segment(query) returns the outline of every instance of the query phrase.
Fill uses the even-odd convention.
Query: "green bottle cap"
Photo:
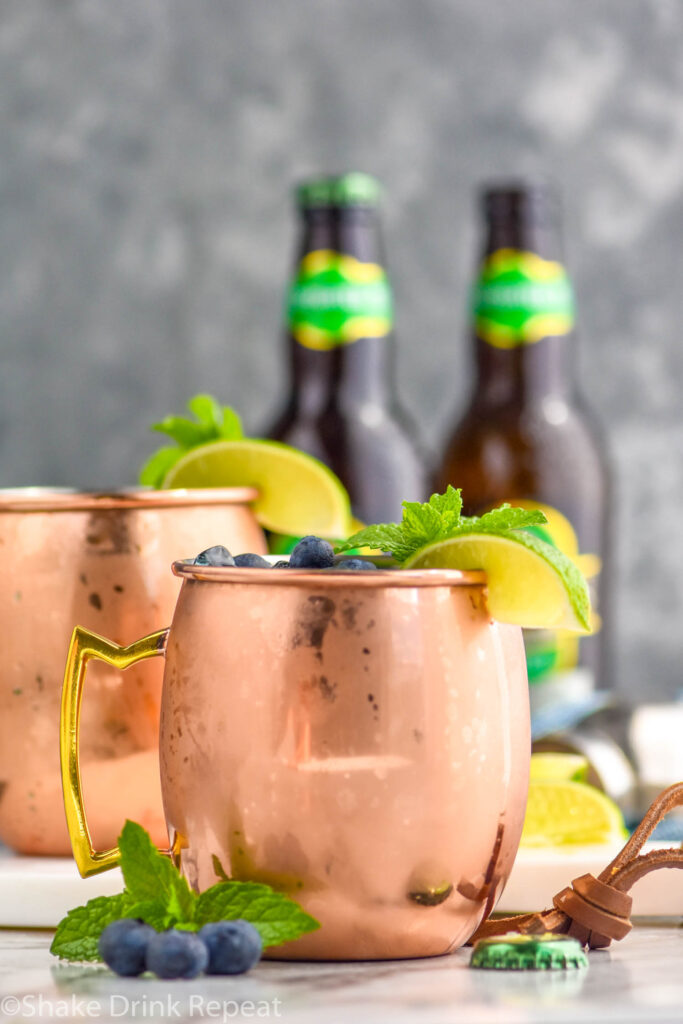
[[[374,207],[378,205],[381,195],[381,187],[375,178],[360,172],[351,172],[338,176],[329,176],[310,179],[299,184],[296,189],[296,201],[299,206],[305,208],[329,206],[357,206]]]
[[[482,939],[476,942],[470,961],[470,967],[484,969],[507,970],[557,970],[576,969],[588,967],[588,960],[579,941],[568,936],[546,933],[538,935],[524,935],[514,934]]]

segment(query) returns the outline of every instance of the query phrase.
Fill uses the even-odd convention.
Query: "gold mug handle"
[[[151,634],[126,647],[120,646],[80,626],[76,626],[73,632],[67,659],[62,693],[60,727],[60,751],[62,784],[67,825],[75,861],[82,878],[113,868],[121,860],[118,846],[105,851],[94,850],[85,812],[80,767],[80,714],[87,663],[92,659],[99,660],[121,671],[143,660],[158,656],[164,657],[169,630],[165,629]]]

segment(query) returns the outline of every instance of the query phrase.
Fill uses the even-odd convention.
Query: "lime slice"
[[[542,752],[532,754],[530,766],[530,782],[545,781],[566,781],[587,782],[589,766],[586,758],[579,754],[559,752]]]
[[[592,786],[572,781],[535,781],[530,784],[527,807],[521,842],[524,847],[535,847],[555,845],[591,845],[622,841],[627,834],[620,809],[610,798]]]
[[[424,547],[405,563],[405,569],[426,568],[483,569],[487,575],[489,611],[494,619],[528,628],[566,629],[578,632],[589,632],[590,603],[586,581],[572,561],[553,546],[524,531],[510,532],[502,536],[484,533],[467,533]]]
[[[164,478],[162,488],[200,488],[242,486],[254,486],[260,494],[252,507],[261,526],[279,533],[299,535],[310,534],[335,538],[347,536],[350,532],[351,516],[348,494],[335,474],[318,460],[282,443],[271,441],[245,439],[233,441],[214,441],[192,449],[173,465]]]

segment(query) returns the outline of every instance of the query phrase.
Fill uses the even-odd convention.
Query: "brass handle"
[[[140,661],[157,656],[164,656],[169,629],[165,629],[149,635],[126,647],[122,647],[78,625],[73,632],[66,665],[62,694],[60,725],[60,750],[62,783],[67,825],[75,861],[82,878],[110,869],[120,862],[120,852],[117,846],[105,851],[96,851],[93,847],[84,807],[80,766],[80,713],[87,662],[94,658],[122,671]]]

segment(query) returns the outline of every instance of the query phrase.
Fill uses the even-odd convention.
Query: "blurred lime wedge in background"
[[[598,789],[580,782],[566,781],[531,781],[526,813],[520,846],[529,847],[540,847],[560,845],[595,845],[622,841],[628,835],[620,809],[613,801]]]
[[[567,781],[586,782],[588,778],[589,767],[587,759],[582,755],[563,752],[542,752],[532,754],[530,768],[530,782],[545,781]]]
[[[278,533],[298,535],[313,534],[328,538],[345,537],[350,531],[352,521],[348,494],[336,475],[318,460],[282,443],[250,439],[228,441],[213,441],[191,449],[170,468],[163,479],[162,488],[255,487],[260,494],[252,506],[261,526]]]
[[[484,533],[464,532],[452,538],[425,546],[403,564],[404,569],[448,568],[461,570],[482,569],[487,573],[487,604],[492,617],[499,621],[529,628],[567,629],[578,632],[589,632],[590,601],[586,581],[572,561],[557,549],[528,533],[519,530],[507,532],[504,536]]]

